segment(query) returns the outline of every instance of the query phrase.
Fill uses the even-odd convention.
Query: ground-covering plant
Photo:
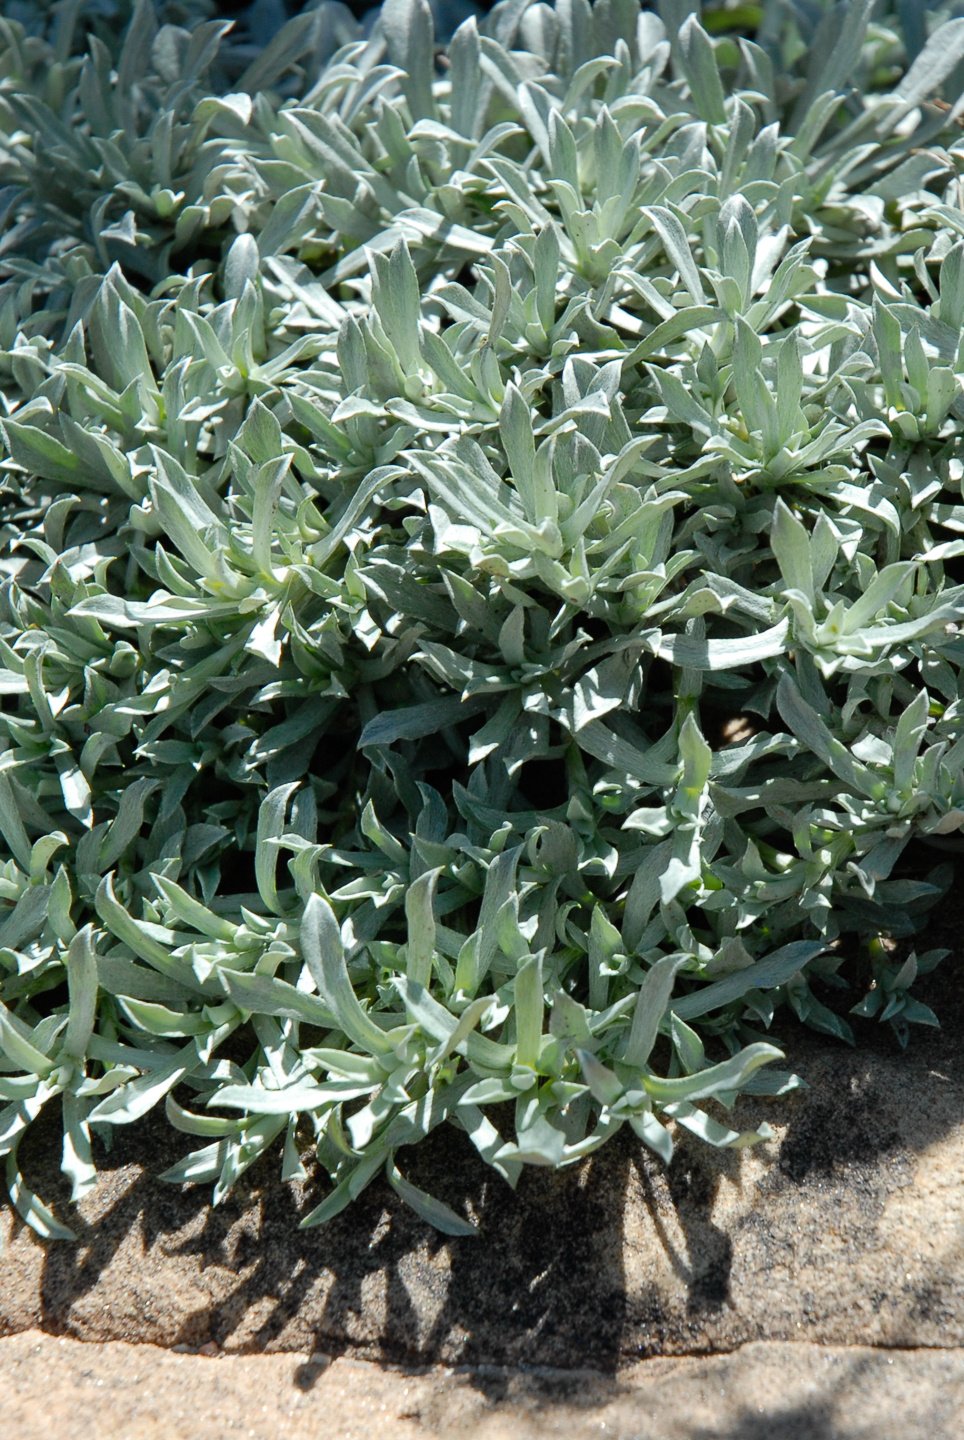
[[[424,1217],[458,1235],[473,1222],[405,1179],[399,1153],[445,1121],[463,1130],[500,1175],[579,1161],[625,1125],[666,1160],[681,1129],[721,1147],[755,1142],[725,1117],[739,1093],[777,1094],[796,1084],[769,1032],[779,1007],[846,1039],[848,1009],[906,1028],[935,1020],[910,987],[941,955],[897,950],[948,882],[946,856],[963,821],[964,296],[963,22],[949,6],[795,3],[639,8],[635,0],[507,0],[437,45],[426,0],[391,0],[365,31],[337,4],[306,11],[259,47],[245,18],[231,34],[203,3],[14,6],[0,25],[0,429],[3,445],[0,527],[0,1147],[12,1202],[41,1235],[70,1234],[23,1180],[17,1147],[42,1108],[63,1112],[63,1166],[77,1199],[96,1182],[92,1141],[160,1106],[190,1141],[169,1180],[213,1183],[216,1201],[277,1141],[285,1177],[328,1176],[306,1225],[329,1219],[380,1172]]]

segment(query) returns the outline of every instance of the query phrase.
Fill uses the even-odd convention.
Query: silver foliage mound
[[[437,47],[426,0],[390,0],[364,32],[338,4],[307,11],[258,48],[197,4],[16,6],[0,24],[0,696],[0,1149],[12,1202],[42,1235],[70,1234],[23,1180],[17,1147],[44,1105],[60,1107],[74,1198],[96,1183],[91,1140],[160,1106],[190,1140],[170,1180],[213,1183],[215,1201],[276,1141],[286,1178],[320,1172],[315,1224],[335,1214],[379,1172],[434,1225],[463,1235],[473,1222],[406,1180],[395,1155],[447,1121],[511,1184],[524,1164],[573,1164],[626,1124],[667,1160],[680,1129],[720,1147],[753,1143],[725,1114],[739,1092],[778,1094],[798,1083],[769,1034],[779,1007],[846,1039],[849,1009],[896,1026],[935,1020],[910,987],[941,955],[903,946],[943,888],[964,815],[964,501],[964,242],[963,21],[947,7],[765,3],[736,34],[732,7],[667,0],[656,13],[629,0],[508,0]]]

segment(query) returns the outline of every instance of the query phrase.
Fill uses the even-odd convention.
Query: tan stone
[[[628,1140],[614,1143],[577,1174],[527,1173],[515,1195],[482,1167],[457,1135],[440,1135],[409,1160],[409,1172],[452,1201],[469,1194],[484,1227],[482,1240],[448,1240],[428,1230],[380,1184],[325,1230],[298,1231],[297,1218],[318,1198],[311,1187],[283,1187],[267,1161],[216,1211],[204,1189],[176,1190],[153,1179],[183,1143],[161,1124],[119,1133],[101,1185],[82,1205],[82,1241],[42,1247],[25,1228],[3,1217],[9,1244],[0,1258],[0,1334],[35,1327],[88,1339],[199,1345],[211,1341],[233,1351],[347,1349],[369,1357],[402,1361],[613,1366],[637,1356],[725,1350],[759,1338],[899,1346],[962,1344],[964,1335],[964,1080],[960,1019],[903,1053],[883,1040],[855,1051],[802,1033],[793,1036],[793,1052],[812,1087],[783,1101],[745,1103],[744,1120],[770,1116],[776,1137],[759,1151],[720,1155],[686,1142],[668,1172]],[[42,1192],[57,1187],[54,1132],[26,1156]]]
[[[944,981],[943,1031],[918,1033],[906,1053],[885,1032],[869,1026],[857,1050],[785,1026],[790,1052],[811,1086],[792,1098],[743,1104],[743,1122],[769,1117],[777,1138],[756,1152],[722,1155],[685,1141],[668,1172],[625,1135],[577,1173],[529,1172],[515,1194],[484,1168],[458,1134],[440,1134],[403,1162],[410,1175],[454,1203],[467,1196],[483,1227],[481,1240],[449,1240],[429,1230],[381,1183],[324,1230],[299,1231],[297,1221],[319,1198],[314,1186],[285,1187],[275,1178],[277,1159],[261,1163],[221,1207],[211,1210],[207,1189],[179,1190],[153,1179],[186,1143],[162,1122],[119,1132],[99,1189],[83,1203],[81,1242],[41,1246],[23,1226],[2,1218],[9,1245],[0,1257],[0,1335],[34,1327],[87,1340],[121,1340],[245,1351],[347,1352],[389,1362],[619,1367],[638,1357],[724,1351],[761,1339],[904,1347],[961,1345],[964,1340],[964,1057],[961,1001]],[[34,1137],[24,1162],[41,1193],[57,1193],[56,1129]]]
[[[614,1379],[589,1372],[506,1372],[500,1369],[403,1371],[343,1358],[292,1355],[204,1357],[115,1342],[90,1345],[33,1331],[0,1341],[4,1433],[19,1440],[48,1440],[51,1433],[77,1440],[229,1440],[371,1440],[456,1440],[467,1435],[484,1440],[763,1440],[959,1440],[964,1403],[964,1365],[960,1353],[939,1350],[910,1352],[759,1342],[727,1356],[642,1361]]]

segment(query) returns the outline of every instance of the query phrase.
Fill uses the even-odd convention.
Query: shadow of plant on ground
[[[271,1160],[260,1162],[221,1206],[212,1209],[207,1188],[177,1189],[152,1178],[176,1158],[184,1141],[160,1122],[116,1132],[113,1152],[102,1157],[109,1203],[84,1203],[77,1245],[54,1243],[42,1255],[41,1326],[55,1333],[79,1333],[100,1294],[111,1295],[110,1309],[93,1323],[106,1333],[190,1347],[349,1353],[406,1365],[440,1363],[494,1367],[476,1383],[495,1399],[506,1382],[498,1366],[578,1368],[610,1373],[627,1360],[660,1353],[700,1353],[762,1337],[732,1291],[733,1256],[753,1245],[762,1253],[817,1246],[831,1225],[851,1226],[870,1247],[888,1189],[913,1183],[914,1153],[936,1143],[957,1114],[963,1056],[961,1003],[946,992],[943,1031],[918,1037],[906,1055],[896,1051],[889,1036],[870,1028],[855,1051],[799,1029],[785,1036],[798,1066],[815,1077],[814,1088],[783,1101],[745,1100],[743,1122],[770,1116],[787,1127],[754,1197],[739,1216],[722,1224],[716,1212],[722,1186],[739,1196],[743,1162],[737,1153],[716,1154],[682,1144],[668,1172],[625,1133],[576,1172],[527,1171],[514,1194],[478,1160],[467,1139],[456,1132],[437,1133],[403,1160],[411,1179],[454,1203],[466,1194],[482,1235],[476,1240],[450,1240],[430,1230],[380,1182],[324,1229],[298,1230],[298,1221],[318,1200],[313,1184],[282,1185]],[[54,1192],[58,1159],[53,1124],[39,1127],[25,1158],[37,1183]],[[883,1297],[936,1321],[947,1307],[946,1277],[929,1276],[918,1285],[920,1295]],[[633,1256],[641,1241],[626,1230],[630,1211],[650,1248],[662,1249],[669,1290],[648,1282]],[[156,1281],[138,1289],[138,1267],[185,1279],[185,1290],[163,1314]],[[918,1105],[919,1123],[912,1136],[898,1132],[894,1118],[913,1089],[935,1103]],[[791,1234],[791,1202],[815,1205],[807,1233]],[[107,1274],[121,1263],[130,1275],[121,1314]],[[321,1371],[319,1362],[307,1362],[296,1382],[308,1389]],[[803,1319],[819,1328],[823,1318],[802,1296]],[[136,1266],[121,1252],[134,1240]]]

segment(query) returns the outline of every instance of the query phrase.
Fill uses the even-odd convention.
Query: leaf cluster
[[[0,839],[0,1149],[12,1202],[42,1235],[70,1233],[24,1182],[17,1149],[42,1107],[59,1105],[74,1198],[96,1183],[92,1141],[160,1106],[193,1145],[167,1178],[213,1184],[216,1201],[275,1143],[291,1179],[314,1157],[331,1186],[304,1223],[330,1218],[379,1173],[440,1230],[468,1234],[472,1220],[418,1189],[399,1169],[399,1152],[449,1122],[512,1184],[524,1165],[575,1164],[625,1125],[667,1161],[680,1130],[720,1147],[757,1142],[726,1115],[740,1093],[779,1094],[797,1084],[770,1035],[779,1008],[846,1040],[848,1010],[895,1026],[935,1022],[910,987],[942,954],[897,951],[950,881],[943,863],[964,822],[964,451],[964,143],[960,128],[964,20],[939,7],[778,3],[640,8],[635,0],[506,0],[437,46],[428,0],[387,0],[373,25],[325,3],[247,47],[201,4],[27,8],[0,22]]]

